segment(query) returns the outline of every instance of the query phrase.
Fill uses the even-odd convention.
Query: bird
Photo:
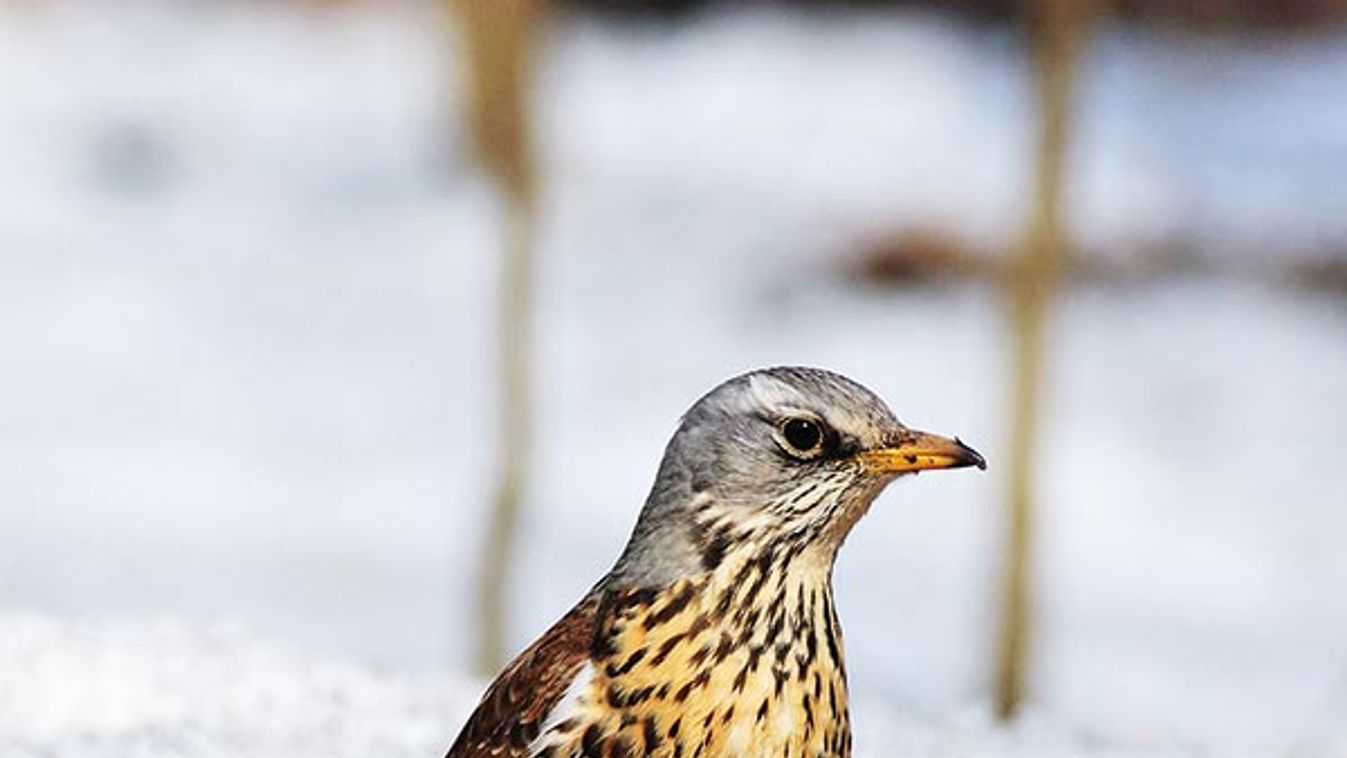
[[[774,367],[741,374],[716,386],[687,409],[670,441],[629,540],[613,567],[575,606],[505,668],[488,688],[447,753],[447,758],[742,758],[847,758],[852,744],[843,643],[832,587],[832,571],[839,548],[881,490],[898,477],[932,469],[987,467],[983,457],[960,440],[910,429],[869,389],[839,374],[818,368]]]

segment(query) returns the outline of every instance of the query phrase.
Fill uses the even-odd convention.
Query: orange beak
[[[987,463],[983,457],[956,437],[952,439],[929,433],[908,430],[895,445],[861,452],[856,456],[867,471],[877,474],[900,474],[932,469],[960,468],[974,466],[985,471]]]

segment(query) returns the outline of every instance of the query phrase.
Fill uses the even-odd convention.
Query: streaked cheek
[[[795,484],[783,493],[781,497],[774,499],[773,510],[783,516],[817,518],[825,517],[851,497],[851,492],[855,489],[856,479],[852,472],[845,470],[822,471]]]

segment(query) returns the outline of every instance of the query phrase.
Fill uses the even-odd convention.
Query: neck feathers
[[[571,699],[567,714],[557,714],[539,752],[566,756],[574,746],[583,754],[670,756],[848,756],[850,751],[846,685],[841,635],[833,605],[828,565],[786,552],[729,551],[710,572],[660,588],[602,590],[583,693]]]

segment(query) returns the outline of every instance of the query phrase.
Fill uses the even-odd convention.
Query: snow
[[[755,9],[654,30],[566,20],[549,40],[541,106],[548,177],[539,291],[539,437],[509,643],[517,649],[568,607],[616,557],[679,412],[716,381],[756,365],[805,362],[844,371],[877,390],[913,425],[962,436],[988,456],[990,471],[927,476],[892,487],[849,541],[836,574],[863,755],[1347,755],[1347,482],[1337,473],[1347,442],[1347,309],[1340,300],[1246,282],[1199,279],[1069,292],[1057,313],[1044,454],[1039,622],[1030,718],[1012,733],[987,725],[985,703],[1005,440],[1005,325],[996,292],[974,285],[894,292],[854,287],[836,276],[838,251],[903,225],[948,225],[978,244],[1003,243],[1019,219],[1027,128],[1015,36],[907,13],[807,17]],[[452,46],[430,7],[143,3],[0,9],[0,410],[0,753],[7,755],[434,755],[455,732],[478,687],[461,679],[471,641],[469,589],[491,461],[494,245],[499,210],[461,152]],[[1216,256],[1311,255],[1343,238],[1347,113],[1341,34],[1281,43],[1234,39],[1194,42],[1123,29],[1109,32],[1091,60],[1072,203],[1085,247],[1111,253],[1177,234]]]
[[[476,700],[476,688],[468,683],[390,674],[318,660],[250,637],[237,630],[196,630],[165,620],[91,628],[34,616],[15,616],[0,621],[0,669],[6,672],[6,687],[0,695],[0,752],[11,758],[71,755],[100,756],[194,756],[423,756],[443,754],[452,729]]]
[[[200,629],[163,619],[124,624],[78,625],[33,615],[0,617],[0,671],[6,672],[5,689],[0,692],[0,752],[8,758],[77,755],[93,758],[213,758],[402,757],[442,755],[475,701],[480,682],[385,672],[325,660],[258,639],[236,629]],[[881,706],[864,702],[857,710],[857,758],[894,755],[1012,756],[1127,758],[1131,756],[1196,756],[1194,749],[1145,745],[1102,745],[1061,731],[1032,717],[1011,731],[966,713],[936,723],[895,716]],[[1243,751],[1224,754],[1235,758],[1264,754]]]

